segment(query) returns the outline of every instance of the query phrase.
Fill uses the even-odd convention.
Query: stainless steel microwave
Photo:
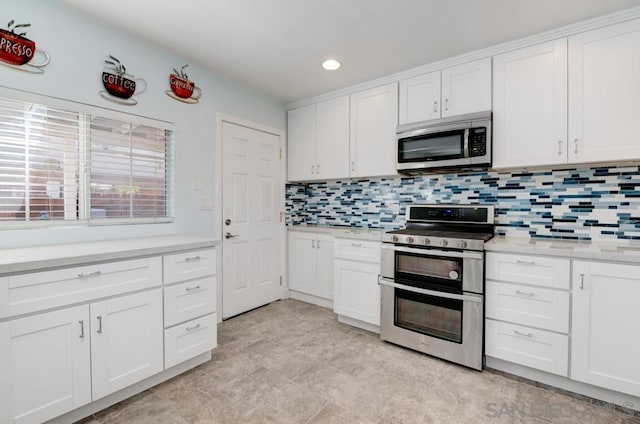
[[[481,112],[397,126],[397,148],[396,167],[399,173],[416,175],[447,170],[461,170],[486,168],[491,166],[492,150],[492,111]]]

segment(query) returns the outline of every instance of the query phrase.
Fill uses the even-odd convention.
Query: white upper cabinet
[[[446,117],[491,109],[491,58],[483,59],[443,69],[442,72],[442,109],[441,116]]]
[[[474,112],[482,111],[491,109],[491,57],[428,73],[400,81],[399,123],[403,124]]]
[[[317,160],[314,179],[323,179],[344,178],[349,176],[349,139],[350,135],[349,128],[349,96],[343,96],[338,98],[318,103],[316,119]]]
[[[399,94],[400,101],[399,106],[399,124],[402,124],[440,118],[441,84],[441,71],[435,71],[400,81]]]
[[[640,158],[640,43],[640,19],[625,22],[569,37],[569,162],[592,162],[612,160],[627,160]]]
[[[396,156],[396,142],[395,138],[398,121],[398,83],[394,83],[367,90],[351,95],[350,108],[350,129],[351,133],[350,142],[350,177],[364,177],[390,175],[395,175],[397,172],[395,168]]]
[[[566,163],[567,159],[567,39],[561,39],[495,56],[493,63],[494,74],[493,89],[493,168],[502,168]]]
[[[298,181],[321,180],[349,177],[349,96],[343,96],[334,99],[290,110],[288,114],[288,181]]]
[[[297,181],[310,179],[314,177],[316,157],[316,105],[313,104],[288,111],[288,146],[287,157],[288,161],[287,168],[289,181]]]

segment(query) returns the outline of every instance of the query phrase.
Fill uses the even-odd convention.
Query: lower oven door
[[[380,336],[384,340],[476,369],[481,371],[483,363],[483,295],[469,293],[459,294],[424,289],[397,283],[394,279],[384,278],[379,279],[381,287],[381,317]]]

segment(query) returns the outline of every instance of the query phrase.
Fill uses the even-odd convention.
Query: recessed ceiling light
[[[322,66],[325,70],[329,70],[331,71],[339,69],[341,67],[341,63],[338,61],[334,59],[327,59],[329,60],[325,60],[322,64]]]

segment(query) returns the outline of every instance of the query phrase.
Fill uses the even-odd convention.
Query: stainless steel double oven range
[[[388,232],[383,235],[381,272],[381,317],[380,336],[384,340],[473,368],[481,371],[483,364],[484,291],[484,243],[494,236],[494,211],[492,206],[430,205],[413,205],[407,207],[407,222],[406,229]]]

